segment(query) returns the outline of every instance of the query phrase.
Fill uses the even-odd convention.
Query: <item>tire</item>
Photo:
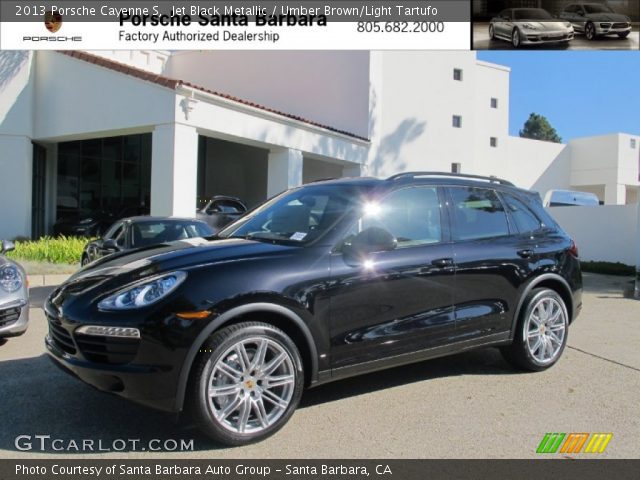
[[[508,362],[520,369],[531,371],[541,371],[549,368],[557,362],[562,354],[566,345],[568,333],[568,313],[565,303],[558,293],[552,290],[544,288],[533,289],[527,296],[523,309],[517,324],[514,340],[512,344],[500,349],[501,353]],[[543,319],[545,314],[550,316]],[[536,323],[541,326],[538,329]]]
[[[90,262],[90,261],[87,255],[83,255],[81,259],[81,266],[83,267],[89,264]]]
[[[631,32],[622,32],[617,34],[619,38],[623,39],[628,37],[630,33]]]
[[[490,41],[493,41],[495,39],[495,35],[494,26],[491,24],[490,24],[488,32],[489,33],[489,37]]]
[[[593,23],[590,22],[585,25],[585,36],[587,40],[591,41],[596,39],[596,31],[595,27]]]
[[[512,33],[512,35],[511,42],[513,47],[517,49],[521,46],[521,34],[518,28],[515,28]]]
[[[294,342],[281,330],[269,324],[257,322],[246,322],[229,326],[214,333],[203,346],[193,366],[189,392],[189,400],[194,420],[205,434],[218,443],[229,446],[239,446],[262,440],[275,433],[286,424],[299,403],[304,385],[304,371],[301,356]],[[210,389],[217,391],[216,395],[210,395]],[[275,370],[267,371],[276,364]],[[265,352],[259,358],[259,352]]]

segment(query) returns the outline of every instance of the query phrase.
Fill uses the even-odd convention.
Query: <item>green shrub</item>
[[[33,241],[29,240],[24,241],[18,240],[15,243],[15,251],[9,252],[7,256],[16,260],[25,260],[65,264],[76,264],[80,263],[82,253],[85,246],[90,240],[86,238],[76,237],[66,237],[62,236],[57,238],[49,237],[42,237],[41,239]]]
[[[635,276],[635,267],[618,262],[590,261],[582,261],[580,262],[583,273],[585,272],[623,276]]]

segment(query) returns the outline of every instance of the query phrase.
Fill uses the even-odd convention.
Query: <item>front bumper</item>
[[[597,35],[617,34],[631,32],[632,28],[631,23],[623,22],[597,22],[594,23]]]
[[[522,36],[522,44],[526,45],[530,45],[567,42],[574,38],[574,31],[561,31],[551,32],[547,31],[543,32],[532,31],[526,30]]]
[[[46,304],[45,309],[49,330],[45,338],[45,346],[48,354],[55,364],[71,375],[102,391],[115,394],[137,403],[160,410],[171,412],[179,411],[180,407],[177,401],[180,376],[185,357],[194,339],[189,333],[176,327],[172,316],[160,322],[167,326],[167,330],[158,328],[156,321],[127,324],[141,330],[141,338],[135,339],[135,343],[122,342],[105,337],[78,334],[76,330],[81,324],[74,322],[63,316],[56,316]],[[178,340],[171,335],[172,330],[183,336]]]
[[[28,302],[25,300],[19,300],[0,305],[0,338],[17,336],[25,333],[28,327],[29,317],[29,311]]]

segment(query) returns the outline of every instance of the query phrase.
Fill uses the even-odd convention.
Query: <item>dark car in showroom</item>
[[[519,369],[541,371],[557,363],[566,345],[568,328],[582,307],[582,278],[576,245],[542,207],[539,195],[492,177],[421,172],[399,174],[387,179],[349,178],[313,183],[287,191],[269,200],[211,238],[186,240],[113,255],[90,264],[53,291],[44,304],[50,330],[45,341],[50,358],[66,371],[94,387],[161,410],[175,412],[186,410],[208,436],[225,445],[240,445],[263,439],[280,429],[293,414],[305,388],[360,374],[478,348],[499,347],[505,358]]]
[[[247,206],[236,197],[221,196],[215,196],[209,199],[202,208],[198,209],[196,214],[196,218],[205,222],[211,226],[216,232],[220,230],[225,226],[239,218],[247,212]]]
[[[123,218],[139,215],[147,215],[149,211],[148,207],[139,206],[125,206],[114,211],[110,210],[99,209],[63,216],[56,221],[53,227],[53,232],[55,236],[59,236],[98,237],[102,235],[116,221]]]
[[[85,246],[81,259],[81,265],[84,266],[104,256],[117,252],[125,252],[129,250],[137,249],[179,240],[210,236],[214,234],[213,230],[205,223],[197,220],[168,217],[141,216],[128,218],[118,221],[111,226],[102,237],[90,242]]]

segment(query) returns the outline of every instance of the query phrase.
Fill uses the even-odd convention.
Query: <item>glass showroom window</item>
[[[117,213],[125,207],[134,207],[149,206],[150,198],[151,158],[151,134],[112,137],[59,143],[58,149],[57,202],[56,214],[57,218],[100,210]]]
[[[462,117],[458,115],[454,115],[452,118],[452,126],[455,128],[461,128],[462,126]]]

